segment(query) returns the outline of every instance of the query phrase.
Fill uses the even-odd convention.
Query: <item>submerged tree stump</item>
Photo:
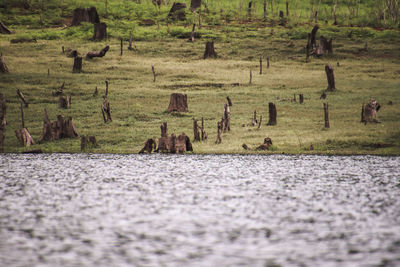
[[[186,94],[174,93],[172,95],[171,93],[169,106],[166,112],[188,112],[187,96]]]
[[[81,24],[83,22],[95,23],[99,23],[100,21],[97,11],[98,10],[94,7],[89,7],[91,8],[76,8],[73,12],[73,19],[71,25],[72,26],[77,26]]]
[[[276,105],[274,103],[270,102],[269,103],[269,120],[267,124],[268,125],[273,126],[277,124],[277,114]]]
[[[5,25],[0,21],[0,33],[3,34],[11,34],[11,33]]]
[[[29,105],[28,101],[26,100],[24,95],[18,88],[17,91],[16,91],[19,98],[21,99],[25,106],[27,108]]]
[[[217,58],[217,53],[215,52],[214,43],[214,42],[207,42],[206,45],[204,55],[203,57],[204,59],[209,58]]]
[[[94,34],[92,39],[97,41],[102,40],[107,38],[107,27],[106,23],[95,23],[94,26]]]
[[[151,154],[154,148],[155,151],[156,149],[156,141],[153,139],[148,139],[145,143],[143,148],[139,151],[139,154],[146,153]]]
[[[327,91],[332,91],[336,90],[335,84],[334,73],[333,67],[330,65],[326,65],[325,68],[325,70],[327,77],[328,84]]]
[[[107,44],[107,46],[100,50],[99,52],[95,51],[88,52],[86,55],[86,58],[91,59],[95,57],[104,57],[108,51],[110,47]]]
[[[71,117],[70,117],[66,120],[60,115],[57,116],[57,120],[53,122],[49,121],[48,115],[46,109],[44,109],[44,122],[42,134],[39,142],[46,141],[50,141],[57,140],[63,138],[76,138],[80,136],[77,132]]]
[[[61,96],[59,98],[59,108],[63,108],[67,109],[70,108],[71,104],[71,97],[70,95],[65,97]]]
[[[78,56],[74,58],[73,73],[78,73],[82,72],[82,57],[81,57]]]
[[[7,66],[2,56],[0,54],[0,72],[3,73],[8,73],[9,71]]]
[[[169,12],[168,17],[169,19],[174,20],[182,21],[186,20],[186,13],[185,15],[186,4],[184,3],[176,3],[174,2]]]
[[[95,136],[81,136],[81,151],[84,151],[86,148],[91,147],[96,147],[98,146],[97,141]]]
[[[325,128],[330,128],[329,118],[328,103],[324,103],[323,106],[324,104],[324,114]]]

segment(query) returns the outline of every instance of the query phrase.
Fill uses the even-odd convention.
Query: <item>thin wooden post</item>
[[[267,57],[267,68],[271,67],[270,66],[269,57]]]
[[[224,118],[223,116],[224,124],[224,131],[230,131],[230,111],[229,106],[230,105],[226,104],[224,106]]]
[[[329,118],[328,103],[324,103],[323,106],[324,104],[324,116],[325,124],[325,128],[330,128]]]
[[[62,52],[64,55],[65,51],[64,46],[62,46]]]
[[[200,137],[200,133],[198,125],[197,120],[193,119],[193,125],[194,137],[194,141],[201,141]]]
[[[153,64],[152,66],[153,80],[153,82],[156,82],[156,78],[157,74],[155,73],[155,69]]]
[[[249,84],[252,84],[252,71],[250,68],[250,75]]]
[[[259,125],[258,123],[258,128],[256,129],[260,129],[262,121],[262,116],[260,116]]]
[[[48,76],[50,76],[50,69],[48,67]]]
[[[107,80],[105,82],[106,88],[105,95],[107,98],[108,94],[108,86],[109,84]]]
[[[27,108],[29,104],[26,100],[22,92],[22,90],[21,92],[18,88],[17,90],[17,94],[19,97],[23,102],[26,108]]]
[[[258,124],[257,117],[257,113],[255,109],[253,117],[252,125],[255,126]]]
[[[123,54],[123,40],[121,37],[120,42],[120,56],[124,55]]]
[[[259,60],[260,62],[260,76],[262,73],[262,58],[261,56]]]
[[[327,91],[332,91],[336,90],[335,84],[334,73],[333,67],[330,65],[326,65],[325,67],[325,71],[327,76],[328,84]]]

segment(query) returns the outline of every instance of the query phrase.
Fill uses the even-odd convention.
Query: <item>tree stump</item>
[[[316,55],[318,57],[324,55],[327,51],[330,55],[331,54],[333,53],[332,42],[332,38],[328,41],[324,36],[320,36],[320,39],[318,44],[314,50],[312,54]]]
[[[6,118],[6,100],[3,94],[1,92],[0,95],[0,106],[1,112],[0,123],[0,127],[4,128],[7,123]]]
[[[27,128],[25,128],[24,121],[24,116],[22,102],[20,105],[21,115],[21,119],[22,129],[16,130],[15,133],[17,138],[20,142],[20,143],[26,147],[28,147],[34,144],[35,143],[30,134]]]
[[[11,33],[5,25],[0,21],[0,33],[3,34],[11,34]]]
[[[93,97],[96,97],[98,94],[98,89],[96,85],[93,95]]]
[[[185,94],[173,93],[172,95],[171,93],[169,106],[166,112],[188,112],[187,95]]]
[[[226,131],[230,131],[230,111],[229,106],[228,104],[224,104],[224,118],[223,116],[224,124],[224,132]]]
[[[155,71],[154,65],[152,65],[153,80],[153,82],[156,82],[156,77],[157,75]]]
[[[159,138],[158,145],[156,152],[177,153],[183,153],[186,151],[193,151],[193,149],[192,145],[190,141],[190,138],[183,133],[177,137],[174,133],[169,137],[168,138],[167,128],[167,124],[165,121],[161,126],[161,137]]]
[[[78,57],[78,56],[74,58],[73,73],[78,73],[82,72],[82,57]]]
[[[208,138],[207,134],[204,129],[204,119],[202,116],[201,123],[201,140],[203,141],[207,139]]]
[[[223,120],[219,121],[217,123],[217,139],[215,143],[218,144],[220,144],[222,141],[221,135],[222,135],[223,124]]]
[[[139,151],[139,154],[146,153],[151,154],[154,148],[155,151],[156,149],[156,143],[154,139],[148,139],[145,143],[143,148]]]
[[[61,86],[55,91],[51,94],[54,96],[59,96],[63,94],[63,91],[65,87],[65,82],[63,82]]]
[[[317,25],[315,25],[312,30],[311,33],[310,39],[310,43],[313,49],[314,48],[316,47],[316,34],[319,28],[319,26]]]
[[[67,109],[70,108],[71,102],[71,96],[65,96],[67,97],[60,96],[59,99],[59,108],[63,108]]]
[[[325,128],[330,128],[329,118],[328,103],[324,103],[323,106],[324,104],[324,114]]]
[[[256,150],[269,150],[269,149],[272,144],[272,142],[271,138],[268,137],[264,139],[264,143],[256,148]]]
[[[94,34],[92,39],[98,41],[98,40],[102,40],[107,38],[107,27],[106,23],[95,23],[94,26]]]
[[[253,118],[252,125],[255,126],[258,124],[257,115],[256,109],[254,112]]]
[[[193,141],[195,142],[196,141],[201,141],[200,134],[200,133],[197,120],[193,119],[193,125],[194,137]]]
[[[9,71],[7,66],[2,56],[0,54],[0,72],[3,73],[8,73]]]
[[[189,40],[189,41],[194,42],[195,40],[195,28],[196,24],[194,22],[192,28],[191,36]]]
[[[215,42],[208,42],[207,41],[206,46],[203,58],[205,59],[208,58],[217,58],[217,53],[215,52],[214,43]]]
[[[86,58],[91,59],[95,57],[104,57],[108,51],[110,47],[108,45],[101,50],[99,52],[95,51],[88,52],[86,55]]]
[[[26,100],[22,92],[18,89],[16,90],[17,94],[24,104],[26,108],[30,105],[29,104]]]
[[[226,98],[228,102],[228,105],[231,107],[233,105],[231,100],[228,95]]]
[[[271,102],[269,102],[269,120],[267,124],[268,125],[273,126],[277,124],[277,112],[275,104]]]
[[[260,117],[258,127],[257,129],[260,129],[262,121],[262,117],[260,114]]]
[[[334,73],[333,67],[330,65],[326,65],[325,68],[325,70],[327,77],[328,84],[327,91],[332,91],[336,90],[335,84]]]
[[[77,132],[71,117],[70,117],[66,120],[60,115],[57,116],[57,120],[53,122],[49,121],[48,115],[46,109],[44,109],[44,122],[42,134],[39,142],[46,141],[50,141],[57,140],[63,138],[76,138],[80,136]]]
[[[303,94],[299,94],[299,102],[301,105],[304,101],[304,97]]]
[[[101,108],[104,121],[104,123],[107,123],[108,121],[112,122],[111,113],[112,111],[110,107],[110,103],[108,102],[107,97],[104,97],[103,104]]]
[[[81,24],[81,22],[98,23],[100,22],[99,16],[98,15],[97,10],[95,7],[91,7],[89,8],[76,8],[73,12],[73,19],[71,25],[72,26],[77,26]]]
[[[375,99],[371,99],[369,103],[365,105],[363,105],[362,112],[362,117],[361,122],[364,122],[365,124],[369,122],[374,122],[379,123],[379,121],[377,118],[377,110],[378,112],[380,108],[380,104],[376,102],[376,100]]]
[[[161,130],[161,137],[168,137],[168,129],[167,122],[165,122],[160,126]]]
[[[259,66],[260,72],[259,73],[261,76],[262,72],[262,57],[260,57],[259,62],[260,63]]]
[[[79,54],[77,50],[73,50],[69,48],[69,49],[66,50],[67,57],[72,58],[74,58],[78,56]]]
[[[184,3],[173,3],[173,4],[168,15],[168,18],[172,20],[175,20],[182,21],[186,20],[186,13],[185,15],[186,4]]]
[[[97,141],[95,136],[81,136],[81,151],[84,151],[86,148],[91,147],[96,147],[98,146]]]

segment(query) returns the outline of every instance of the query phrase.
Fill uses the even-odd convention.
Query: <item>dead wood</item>
[[[304,95],[303,94],[299,94],[299,102],[301,105],[304,101]]]
[[[333,52],[332,43],[332,38],[328,41],[324,36],[320,36],[319,42],[318,44],[311,53],[311,54],[316,56],[318,57],[322,56],[328,52],[330,54],[334,53]]]
[[[221,138],[223,126],[223,118],[222,120],[217,122],[217,139],[215,143],[218,144],[220,144],[222,141],[222,136]]]
[[[106,39],[107,37],[107,27],[106,23],[95,23],[94,26],[94,34],[92,39],[96,41]]]
[[[204,119],[202,116],[201,123],[201,140],[203,141],[207,139],[208,138],[207,134],[204,129]]]
[[[194,137],[193,141],[195,142],[196,141],[201,141],[200,134],[200,133],[197,120],[193,119],[193,125]]]
[[[269,125],[273,126],[277,124],[277,114],[276,105],[274,103],[270,102],[269,103],[269,120],[267,124],[268,125]]]
[[[95,57],[104,57],[108,51],[110,47],[107,44],[107,46],[100,50],[99,52],[95,51],[88,52],[86,55],[86,58],[91,59]]]
[[[0,54],[0,72],[3,73],[8,73],[9,71],[7,66],[2,56]]]
[[[324,104],[324,114],[325,128],[330,128],[329,117],[328,103],[324,103],[323,106]]]
[[[148,139],[145,143],[143,148],[139,151],[139,154],[146,153],[151,154],[154,148],[155,151],[156,149],[156,141],[153,139]]]
[[[169,106],[166,112],[188,112],[187,96],[186,94],[174,93],[172,95],[171,93]]]
[[[190,141],[190,138],[183,133],[177,137],[175,134],[168,136],[167,129],[167,124],[165,121],[161,126],[161,136],[158,141],[158,147],[156,151],[156,152],[173,153],[183,153],[187,151],[193,151],[193,149],[192,145]]]
[[[316,34],[319,28],[319,26],[317,25],[315,25],[312,30],[310,36],[310,42],[311,48],[315,48],[316,46]]]
[[[77,132],[71,117],[70,117],[66,120],[60,115],[57,116],[57,120],[53,122],[49,121],[48,115],[46,109],[44,109],[44,121],[42,134],[39,142],[46,141],[50,141],[57,140],[63,138],[76,138],[80,136]]]
[[[156,78],[157,74],[155,73],[155,69],[153,65],[152,66],[153,80],[153,82],[156,82]]]
[[[252,126],[256,126],[258,123],[257,117],[257,113],[255,109],[253,117]]]
[[[249,148],[246,144],[242,144],[243,149],[248,150],[249,150]]]
[[[325,92],[323,92],[320,97],[320,99],[326,99],[327,96]]]
[[[370,102],[365,105],[363,105],[362,112],[362,117],[361,122],[364,122],[366,125],[368,122],[372,122],[379,123],[379,121],[377,117],[377,113],[379,110],[381,106],[380,105],[375,99],[371,99]]]
[[[271,138],[268,137],[264,139],[264,143],[256,148],[256,150],[269,150],[269,149],[272,144],[272,142]]]
[[[96,85],[95,90],[93,94],[93,97],[96,97],[98,94],[98,89]]]
[[[209,58],[217,58],[217,53],[215,52],[214,43],[214,42],[207,42],[206,45],[205,51],[203,57],[204,59]]]
[[[98,23],[100,22],[99,16],[98,15],[97,10],[95,7],[91,7],[89,8],[76,8],[73,12],[73,19],[71,25],[72,26],[77,26],[81,24],[81,22]]]
[[[233,105],[231,100],[228,95],[226,98],[228,102],[228,105],[231,107]]]
[[[192,28],[191,36],[189,40],[189,41],[194,42],[195,40],[195,28],[196,24],[194,22]]]
[[[78,56],[74,58],[73,73],[80,73],[82,70],[82,57],[81,57]]]
[[[67,109],[70,108],[71,104],[71,97],[70,95],[68,96],[62,97],[64,96],[59,96],[59,108],[63,108]]]
[[[15,131],[16,136],[20,143],[25,146],[28,147],[35,143],[29,132],[27,128],[25,128],[24,120],[24,116],[23,107],[22,103],[20,104],[21,116],[21,122],[22,128],[18,130]]]
[[[169,12],[168,17],[169,19],[174,20],[182,21],[186,20],[186,13],[185,15],[186,4],[184,3],[173,3],[173,4]]]
[[[325,70],[327,77],[328,84],[327,91],[332,91],[336,90],[335,84],[334,73],[333,67],[330,65],[326,65],[325,68]]]
[[[262,117],[260,114],[260,117],[258,127],[257,129],[260,129],[262,121]]]
[[[78,56],[79,54],[77,50],[68,49],[66,50],[67,56],[67,57],[72,58],[74,58]]]
[[[224,132],[226,131],[230,131],[230,111],[229,106],[228,104],[224,104],[224,118],[223,116],[224,124]]]
[[[81,151],[84,151],[86,148],[91,147],[98,147],[97,141],[95,136],[81,136]]]
[[[18,89],[16,90],[17,94],[24,104],[26,108],[27,108],[29,104],[25,98],[22,92]]]
[[[103,104],[101,108],[104,121],[106,124],[108,121],[112,122],[111,113],[112,113],[112,109],[110,108],[110,104],[107,99],[107,97],[104,97]]]
[[[11,31],[9,30],[8,29],[0,20],[0,33],[3,34],[11,34]]]

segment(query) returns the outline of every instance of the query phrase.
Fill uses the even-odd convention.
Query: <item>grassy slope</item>
[[[19,101],[15,92],[18,88],[23,91],[31,104],[25,111],[25,123],[35,140],[39,139],[42,129],[44,107],[48,110],[51,120],[55,120],[57,114],[72,116],[80,135],[95,135],[101,147],[89,151],[100,152],[134,153],[140,150],[147,138],[160,136],[160,123],[168,121],[169,133],[185,132],[192,138],[192,118],[204,118],[209,141],[201,143],[194,143],[195,153],[244,153],[240,145],[244,143],[253,148],[262,143],[264,137],[270,136],[274,143],[274,153],[400,154],[399,139],[400,125],[399,66],[400,60],[399,35],[398,31],[382,32],[352,28],[338,28],[321,25],[321,33],[328,37],[334,37],[334,55],[304,63],[304,33],[311,30],[312,26],[297,27],[292,29],[274,27],[274,36],[269,35],[272,29],[255,24],[222,26],[213,29],[219,60],[201,60],[206,37],[193,43],[165,36],[166,28],[144,28],[156,36],[155,40],[135,42],[137,50],[128,52],[125,48],[123,57],[119,56],[119,40],[113,39],[102,42],[91,42],[84,39],[67,38],[52,41],[40,40],[35,44],[9,44],[9,36],[0,36],[0,47],[11,73],[0,76],[0,89],[7,99],[7,128],[4,152],[14,152],[27,150],[18,144],[13,130],[20,128]],[[82,74],[71,74],[73,60],[62,55],[61,46],[77,49],[83,54],[88,51],[101,49],[106,43],[112,46],[105,58],[84,61]],[[323,124],[323,101],[318,98],[327,85],[324,68],[328,62],[334,66],[338,91],[327,95],[330,108],[331,129],[325,130]],[[371,97],[376,98],[382,107],[378,114],[382,123],[364,125],[359,122],[361,105]],[[217,122],[222,115],[226,96],[230,96],[234,104],[231,110],[231,132],[223,134],[223,144],[215,145]],[[42,143],[31,148],[40,148],[47,152],[80,152],[80,141],[76,139]],[[186,114],[166,114],[170,95],[174,92],[187,93],[190,113]],[[105,78],[110,81],[110,101],[113,112],[113,123],[103,124],[100,110]],[[51,94],[64,80],[66,84],[65,94],[72,94],[72,107],[68,110],[57,109],[58,99]],[[273,127],[266,126],[268,115],[268,102],[276,103],[278,111],[278,125]],[[267,70],[264,64],[264,75],[258,75],[258,60],[259,56],[270,57],[271,67]],[[263,118],[263,124],[260,130],[249,126],[255,108]],[[290,101],[294,94],[304,93],[305,103],[301,105]],[[151,65],[155,65],[158,75],[156,83],[152,81]],[[367,40],[370,48],[368,52],[357,53]],[[65,34],[59,28],[44,32],[58,35]],[[249,69],[253,69],[253,84],[249,85]],[[211,83],[225,83],[224,87],[204,86]],[[96,86],[101,90],[98,97],[91,96]],[[44,33],[34,30],[26,30],[27,35]],[[240,87],[231,87],[230,83],[241,83]],[[189,28],[176,27],[185,32],[190,32]],[[314,152],[307,150],[312,143],[315,148]],[[347,37],[353,31],[352,39]],[[52,73],[47,76],[48,67]],[[391,100],[394,105],[386,105]],[[17,27],[18,32],[25,31]]]

